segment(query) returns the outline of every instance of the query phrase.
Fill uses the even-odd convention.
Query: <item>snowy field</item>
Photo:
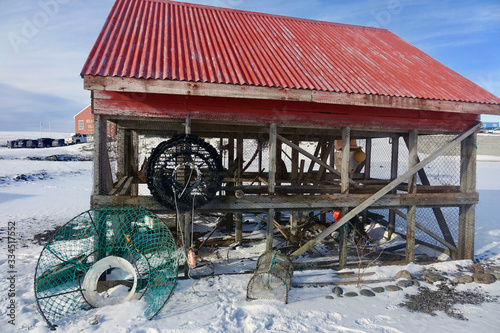
[[[78,312],[60,321],[57,332],[136,332],[141,333],[174,332],[381,332],[389,333],[406,332],[500,332],[500,302],[494,302],[477,305],[457,305],[456,307],[468,320],[458,320],[438,311],[436,316],[419,313],[413,313],[398,305],[405,299],[405,294],[417,294],[417,286],[400,291],[379,293],[374,297],[338,297],[332,293],[332,286],[291,288],[288,305],[280,301],[246,300],[246,289],[251,274],[209,277],[197,281],[181,280],[169,302],[155,319],[149,321],[143,316],[145,302],[135,300],[127,303]],[[88,209],[92,186],[92,162],[84,160],[91,154],[85,145],[40,149],[12,149],[0,148],[0,295],[1,332],[50,332],[36,309],[33,288],[34,271],[43,245],[33,239],[35,235],[62,225],[73,217]],[[498,212],[500,201],[500,162],[497,158],[480,156],[478,166],[478,188],[480,200],[477,210],[475,254],[479,262],[494,262],[500,267],[500,218]],[[448,261],[425,266],[413,264],[402,266],[370,267],[367,272],[373,273],[369,279],[388,279],[404,268],[417,276],[434,267],[453,276],[457,269],[457,265],[466,266],[473,262],[454,262]],[[500,281],[490,284],[471,283],[457,286],[459,290],[479,290],[494,296],[500,296]],[[316,281],[328,281],[336,273],[331,270],[295,272],[294,280],[316,275]],[[14,275],[8,261],[8,231],[15,224],[16,241]],[[82,160],[64,161],[48,161],[43,158],[53,155],[79,156]],[[5,144],[6,140],[21,138],[26,134],[0,132],[0,146]],[[8,306],[15,300],[15,326],[9,325]],[[344,292],[360,290],[355,285],[343,286]],[[12,285],[8,279],[15,275],[15,291],[8,292]],[[387,284],[371,284],[362,287],[371,288]]]

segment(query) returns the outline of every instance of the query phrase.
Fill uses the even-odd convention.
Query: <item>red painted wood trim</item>
[[[301,102],[211,97],[173,95],[101,91],[94,91],[94,113],[102,115],[138,117],[173,118],[185,118],[188,110],[192,119],[234,122],[267,123],[274,122],[284,125],[330,127],[347,126],[355,128],[412,130],[413,129],[449,132],[463,131],[474,125],[478,120],[478,115],[468,114],[426,111],[324,104]]]

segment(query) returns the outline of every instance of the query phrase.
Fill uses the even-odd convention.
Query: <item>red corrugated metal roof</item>
[[[186,81],[327,91],[494,104],[500,104],[500,99],[450,69],[389,31],[381,29],[294,18],[193,4],[159,0],[117,0],[82,70],[83,75]]]

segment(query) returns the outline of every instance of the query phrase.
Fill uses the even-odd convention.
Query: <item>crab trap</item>
[[[288,292],[291,288],[291,285],[293,273],[293,263],[289,258],[278,251],[268,251],[259,257],[254,273],[247,286],[247,298],[252,300],[259,299],[272,299],[281,300],[287,303],[288,301]]]
[[[169,229],[153,214],[140,207],[104,207],[84,212],[74,218],[58,230],[43,248],[36,267],[34,283],[34,292],[38,310],[51,329],[55,329],[56,323],[64,317],[79,310],[118,304],[135,299],[143,299],[146,303],[145,316],[150,320],[162,309],[173,293],[177,282],[179,258],[174,239]]]

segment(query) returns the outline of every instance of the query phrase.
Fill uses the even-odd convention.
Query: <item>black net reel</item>
[[[165,207],[182,212],[201,207],[213,199],[220,188],[223,178],[223,168],[221,158],[214,147],[196,135],[188,134],[179,134],[166,141],[159,144],[153,151],[148,161],[146,172],[146,179],[148,187],[153,196]]]

